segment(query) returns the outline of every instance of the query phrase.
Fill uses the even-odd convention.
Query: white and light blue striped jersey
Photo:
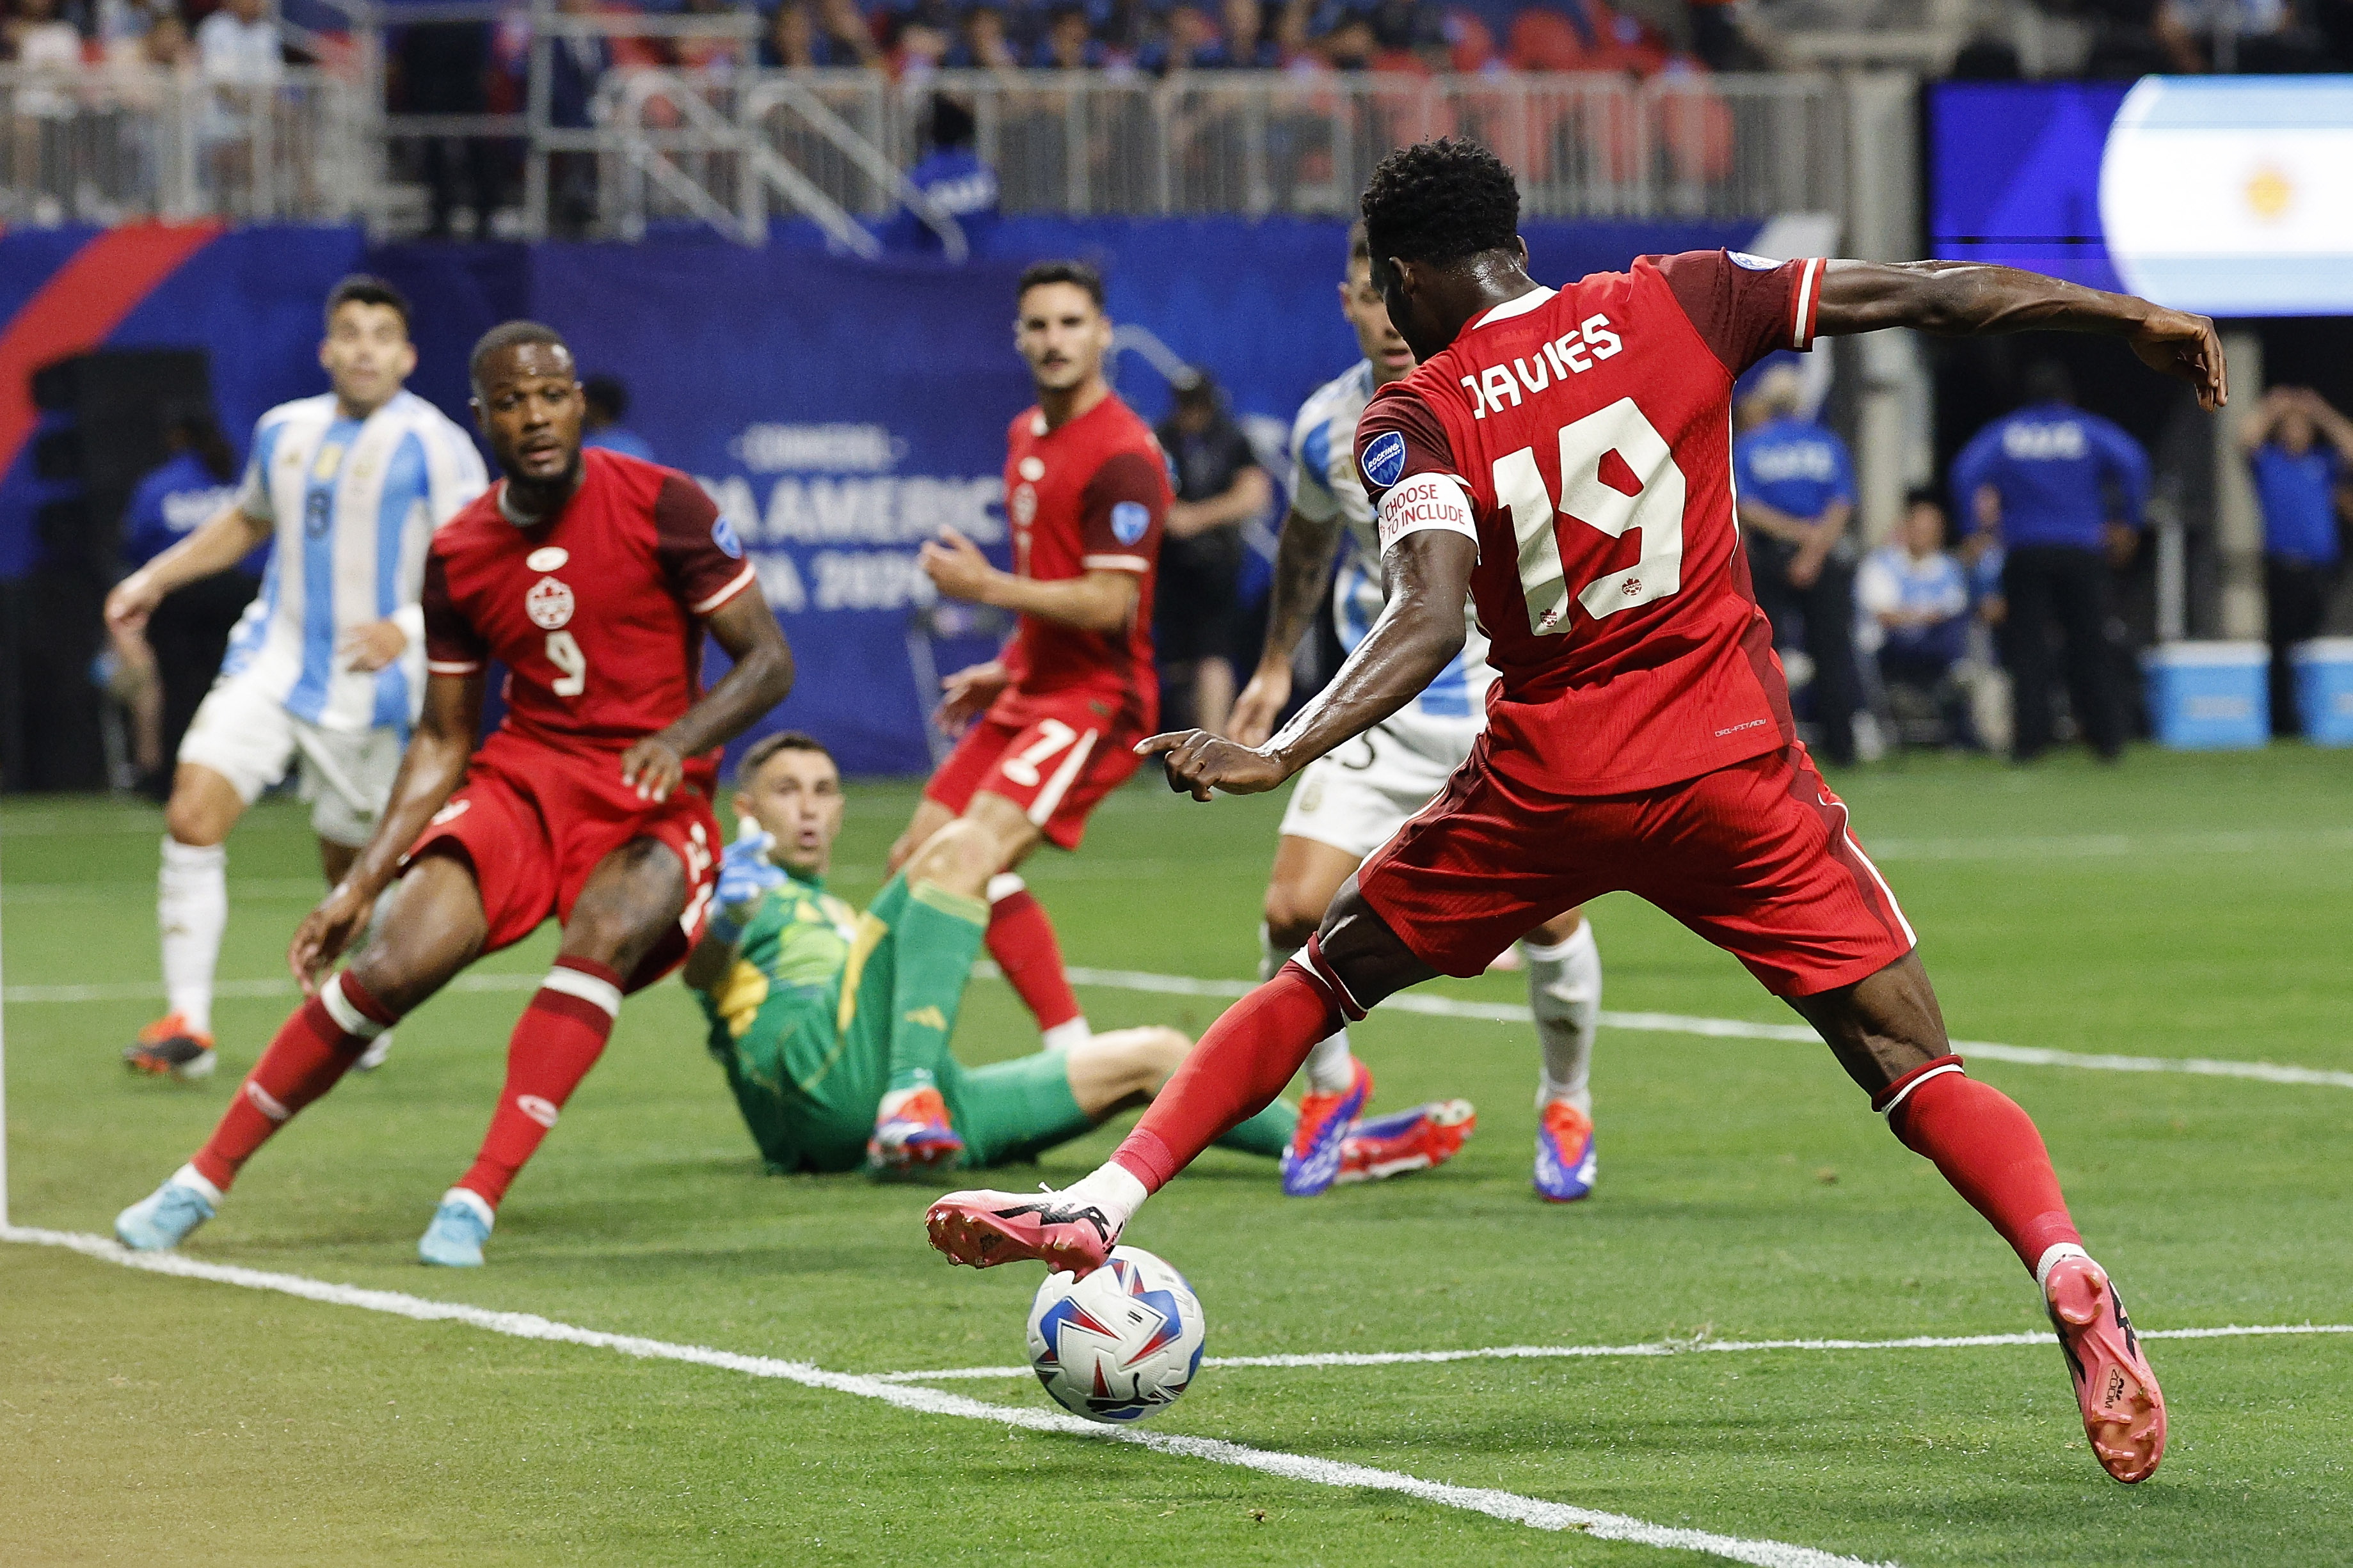
[[[232,635],[223,671],[258,680],[296,717],[327,730],[347,732],[411,725],[423,694],[425,648],[419,596],[427,545],[434,531],[487,487],[485,468],[470,436],[424,399],[404,390],[361,422],[343,417],[331,393],[271,408],[259,420],[237,504],[246,515],[275,524],[276,543],[261,589]],[[390,616],[408,634],[403,657],[377,673],[353,671],[337,649],[352,629]]]
[[[1372,507],[1355,464],[1356,425],[1376,389],[1370,362],[1361,360],[1353,369],[1317,389],[1303,404],[1293,427],[1292,505],[1303,516],[1318,522],[1339,519],[1345,528],[1334,589],[1336,628],[1344,648],[1352,651],[1366,636],[1387,603],[1382,560]],[[1484,722],[1486,694],[1497,677],[1487,660],[1487,642],[1467,604],[1465,648],[1411,702],[1384,724],[1420,750],[1436,754],[1461,751]],[[1427,730],[1430,746],[1416,743],[1415,731]]]

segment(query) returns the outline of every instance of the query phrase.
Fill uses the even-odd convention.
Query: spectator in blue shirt
[[[2268,641],[2271,647],[2270,690],[2273,733],[2285,735],[2301,733],[2289,649],[2321,632],[2341,562],[2348,465],[2353,465],[2353,425],[2309,388],[2274,387],[2264,397],[2241,434],[2263,521]]]
[[[934,208],[959,225],[975,255],[980,252],[999,217],[999,183],[996,171],[979,159],[975,150],[976,126],[971,110],[944,93],[932,97],[926,136],[933,150],[908,172],[909,180],[930,200]],[[903,204],[884,226],[881,236],[885,247],[892,251],[937,254],[944,248],[941,237]]]
[[[1852,633],[1855,552],[1850,531],[1855,495],[1850,456],[1839,436],[1799,412],[1805,396],[1802,377],[1792,366],[1775,366],[1761,376],[1743,409],[1751,425],[1735,442],[1733,453],[1739,521],[1746,542],[1756,596],[1773,626],[1777,647],[1802,647],[1812,670],[1808,689],[1821,752],[1838,766],[1855,761],[1853,718],[1859,700]]]
[[[583,411],[583,446],[606,449],[649,462],[658,460],[649,441],[622,424],[630,403],[625,384],[608,373],[590,375],[582,382]]]
[[[1967,649],[1970,591],[1964,566],[1945,550],[1946,516],[1936,490],[1921,488],[1909,496],[1904,516],[1889,542],[1865,558],[1857,574],[1856,599],[1862,613],[1865,646],[1873,650],[1881,680],[1895,708],[1898,734],[1907,732],[1903,696],[1913,691],[1942,718],[1946,736],[1966,735],[1952,675]]]
[[[185,584],[161,602],[142,633],[113,633],[118,691],[132,717],[132,753],[143,787],[160,798],[171,782],[164,761],[176,755],[180,741],[219,668],[232,629],[256,593],[271,549],[266,542],[227,571]],[[235,500],[238,473],[237,458],[209,411],[188,411],[169,419],[165,440],[172,456],[136,484],[121,521],[123,566],[135,570]]]
[[[2043,361],[2029,367],[2024,379],[2025,405],[1982,429],[1961,452],[1951,471],[1955,512],[1966,532],[1994,531],[2003,548],[2004,660],[2011,679],[2014,756],[2023,763],[2047,750],[2052,735],[2051,628],[2055,625],[2063,636],[2071,700],[2079,729],[2102,760],[2114,760],[2121,752],[2126,721],[2107,643],[2111,569],[2129,560],[2137,542],[2149,473],[2148,457],[2137,442],[2113,423],[2075,407],[2064,368]]]

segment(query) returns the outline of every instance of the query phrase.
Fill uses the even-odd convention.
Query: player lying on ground
[[[1146,1027],[1103,1033],[1068,1048],[966,1069],[949,1054],[958,1007],[988,917],[982,893],[995,868],[993,842],[970,822],[946,823],[915,852],[861,916],[824,887],[846,806],[839,772],[825,747],[805,735],[767,736],[746,752],[737,773],[736,813],[757,835],[737,840],[723,857],[713,918],[684,970],[710,1021],[709,1049],[722,1064],[752,1134],[772,1171],[838,1173],[863,1167],[876,1176],[1021,1161],[1086,1132],[1117,1111],[1150,1099],[1191,1045],[1174,1028]],[[1342,1150],[1342,1181],[1370,1180],[1430,1167],[1451,1156],[1472,1130],[1471,1106],[1458,1100],[1421,1107],[1366,1127]],[[1219,1137],[1220,1145],[1274,1157],[1289,1148],[1297,1113],[1277,1100]]]
[[[1136,769],[1132,744],[1157,725],[1158,690],[1151,634],[1155,566],[1171,495],[1166,460],[1151,430],[1112,390],[1103,370],[1113,342],[1100,276],[1081,262],[1039,262],[1018,279],[1015,346],[1030,368],[1039,402],[1011,421],[1004,475],[1014,570],[1004,573],[952,528],[921,552],[921,567],[944,596],[1017,612],[1018,624],[998,658],[950,674],[936,721],[962,738],[931,779],[907,828],[890,854],[893,870],[952,818],[970,823],[997,843],[999,876],[990,885],[989,951],[1055,1050],[1086,1039],[1089,1028],[1066,977],[1053,926],[1014,870],[1042,842],[1075,850],[1095,805]]]
[[[426,679],[419,588],[430,533],[483,490],[485,471],[467,433],[402,384],[417,364],[406,300],[378,279],[353,275],[330,291],[319,357],[332,391],[273,407],[257,423],[245,477],[234,500],[110,592],[105,618],[119,632],[137,632],[169,594],[227,568],[274,536],[264,587],[237,623],[216,679],[181,742],[166,815],[156,902],[168,1008],[122,1054],[132,1070],[193,1079],[209,1075],[216,1063],[210,1013],[217,959],[228,916],[226,840],[246,808],[299,759],[322,869],[331,887],[343,879],[383,810]],[[385,1031],[357,1065],[378,1066],[392,1043]]]
[[[551,329],[512,321],[485,333],[470,363],[478,420],[504,479],[432,536],[423,596],[429,672],[422,714],[382,820],[348,874],[297,930],[288,959],[310,999],[281,1027],[204,1148],[154,1193],[117,1217],[117,1235],[132,1248],[170,1247],[213,1214],[244,1163],[290,1118],[330,1089],[377,1035],[420,1005],[478,957],[521,942],[553,913],[565,926],[557,960],[514,1029],[500,1100],[475,1163],[445,1195],[418,1247],[426,1263],[475,1266],[508,1186],[602,1051],[624,996],[680,963],[701,931],[713,890],[720,833],[711,805],[720,746],[784,699],[792,682],[792,656],[736,541],[702,489],[683,474],[608,452],[581,453],[581,395],[570,351]],[[489,662],[508,667],[506,719],[475,751]],[[319,978],[360,931],[376,898],[397,879],[392,909],[339,974]],[[706,627],[734,662],[725,679],[703,694],[699,670]]]
[[[1466,585],[1492,637],[1502,685],[1486,733],[1440,798],[1366,862],[1303,953],[1215,1023],[1108,1164],[1059,1194],[953,1194],[930,1211],[933,1241],[955,1260],[984,1266],[1024,1257],[1082,1269],[1098,1265],[1138,1205],[1211,1139],[1272,1097],[1319,1039],[1393,992],[1439,974],[1472,975],[1534,921],[1618,888],[1636,891],[1734,955],[1813,1025],[1905,1144],[1931,1159],[2032,1270],[2063,1345],[2095,1455],[2116,1479],[2137,1482],[2155,1471],[2166,1437],[2162,1396],[2106,1276],[2085,1253],[2035,1125],[2012,1100],[1962,1071],[1904,917],[1795,735],[1785,683],[1748,584],[1734,524],[1728,446],[1733,379],[1771,349],[1898,325],[1955,335],[2051,327],[2117,335],[2148,365],[2189,382],[2209,409],[2226,393],[2220,342],[2207,320],[2002,267],[1769,260],[1720,251],[1651,258],[1553,290],[1527,278],[1513,174],[1484,148],[1447,139],[1385,158],[1363,198],[1377,281],[1421,368],[1376,398],[1359,425],[1357,459],[1375,495],[1392,593],[1380,621],[1324,693],[1262,748],[1193,732],[1143,743],[1195,797],[1262,792],[1398,708],[1460,652]]]
[[[1317,618],[1327,582],[1341,644],[1353,652],[1384,608],[1386,587],[1371,504],[1354,459],[1356,422],[1374,394],[1410,374],[1417,363],[1374,285],[1362,222],[1353,225],[1340,303],[1366,356],[1354,369],[1320,388],[1303,405],[1293,428],[1293,502],[1282,531],[1263,655],[1234,709],[1226,732],[1242,745],[1260,745],[1271,736],[1292,693],[1293,651]],[[1261,979],[1271,979],[1317,929],[1336,893],[1363,859],[1434,797],[1484,729],[1486,696],[1495,679],[1483,636],[1467,616],[1464,649],[1405,707],[1303,770],[1287,805],[1263,906]],[[1521,946],[1542,1054],[1534,1185],[1545,1199],[1566,1203],[1589,1195],[1596,1174],[1588,1072],[1601,991],[1600,956],[1581,910],[1571,908],[1528,932]],[[1285,1193],[1312,1196],[1335,1179],[1340,1147],[1372,1096],[1372,1079],[1341,1029],[1318,1044],[1307,1058],[1299,1132],[1282,1167]]]

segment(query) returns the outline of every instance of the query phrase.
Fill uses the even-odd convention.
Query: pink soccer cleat
[[[2113,1284],[2099,1266],[2087,1257],[2068,1256],[2052,1265],[2042,1285],[2048,1311],[2060,1341],[2081,1406],[2085,1431],[2095,1457],[2113,1479],[2128,1485],[2147,1479],[2159,1467],[2166,1441],[2167,1421],[2162,1394]]]
[[[1362,1123],[1343,1142],[1335,1183],[1343,1184],[1381,1180],[1434,1167],[1453,1157],[1475,1129],[1475,1111],[1470,1100],[1459,1099],[1432,1102]]]
[[[972,1189],[950,1194],[932,1205],[925,1220],[932,1245],[955,1263],[982,1268],[1034,1258],[1054,1272],[1068,1271],[1082,1279],[1104,1264],[1120,1232],[1096,1206],[1074,1205],[1050,1189],[1032,1195]]]
[[[1309,1092],[1302,1097],[1299,1120],[1291,1145],[1283,1151],[1280,1162],[1281,1183],[1285,1195],[1310,1196],[1323,1193],[1338,1179],[1344,1143],[1369,1102],[1374,1085],[1370,1072],[1360,1060],[1351,1059],[1352,1079],[1348,1089],[1338,1093]]]

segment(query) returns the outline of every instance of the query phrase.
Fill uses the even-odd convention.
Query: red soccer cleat
[[[2085,1431],[2095,1457],[2114,1479],[2127,1484],[2141,1482],[2156,1471],[2163,1456],[2168,1424],[2162,1395],[2116,1290],[2104,1271],[2088,1257],[2068,1256],[2052,1266],[2042,1286],[2049,1315],[2059,1338],[2081,1406]]]
[[[1052,1272],[1068,1271],[1082,1279],[1104,1264],[1118,1237],[1118,1230],[1096,1206],[1076,1206],[1050,1190],[1030,1195],[972,1189],[950,1194],[932,1205],[925,1220],[932,1245],[955,1263],[982,1268],[1030,1258],[1044,1262]]]
[[[1429,1103],[1360,1124],[1343,1142],[1336,1183],[1342,1184],[1381,1180],[1434,1167],[1453,1157],[1475,1129],[1475,1111],[1470,1100],[1458,1099]]]

